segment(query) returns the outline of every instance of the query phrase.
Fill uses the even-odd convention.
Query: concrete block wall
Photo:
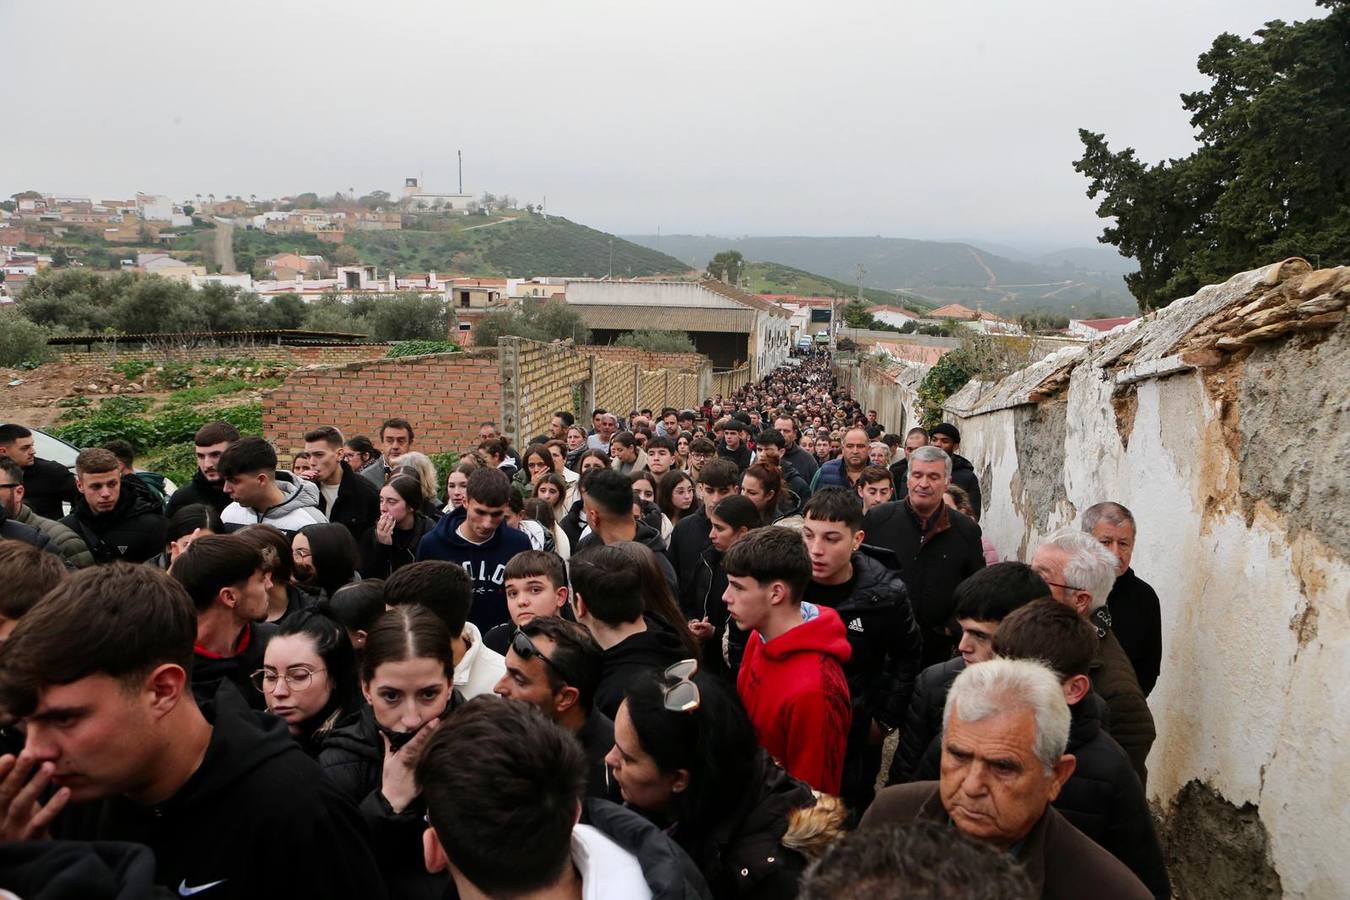
[[[486,349],[450,354],[441,354],[298,370],[263,400],[263,432],[282,452],[302,448],[304,431],[319,425],[334,425],[346,435],[365,434],[378,443],[378,428],[384,419],[397,416],[408,419],[416,434],[414,449],[429,453],[460,451],[476,445],[479,425],[484,421],[497,421],[500,415],[501,393],[497,349]]]
[[[591,410],[586,408],[592,389],[592,358],[560,344],[544,344],[516,338],[505,338],[500,345],[503,429],[517,447],[522,447],[533,437],[545,433],[554,412],[562,410],[571,412],[583,421]]]
[[[334,365],[383,358],[390,348],[391,344],[368,344],[349,346],[288,346],[269,344],[250,345],[246,344],[187,348],[142,348],[113,350],[111,346],[87,351],[80,349],[68,350],[61,348],[62,359],[69,362],[112,364],[121,361],[133,360],[154,363],[169,361],[191,362],[219,358],[249,358],[268,363],[308,365]]]
[[[624,415],[637,405],[637,367],[631,363],[598,358],[595,362],[595,370],[594,407],[615,411],[619,415]]]
[[[749,383],[750,379],[750,366],[742,366],[735,369],[714,373],[712,379],[712,395],[720,395],[725,398],[729,397],[738,389]]]
[[[705,367],[711,367],[711,362],[707,356],[692,352],[648,352],[636,348],[620,347],[609,345],[586,345],[578,348],[580,352],[611,361],[622,361],[636,363],[647,369],[665,368],[696,372]]]

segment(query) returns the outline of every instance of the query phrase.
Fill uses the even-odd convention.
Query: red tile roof
[[[1139,317],[1136,316],[1123,316],[1119,317],[1096,319],[1077,320],[1078,323],[1101,332],[1106,332],[1120,325],[1133,321]]]

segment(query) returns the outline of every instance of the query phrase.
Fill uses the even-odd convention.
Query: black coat
[[[340,462],[342,473],[337,495],[330,509],[325,508],[326,502],[322,492],[322,485],[317,485],[320,489],[320,507],[330,522],[338,523],[347,527],[354,539],[359,541],[367,530],[371,528],[379,517],[379,489],[369,480],[352,471],[346,462]]]
[[[957,629],[954,616],[956,586],[967,577],[985,566],[979,525],[953,509],[941,507],[936,525],[926,539],[905,500],[877,505],[864,516],[864,526],[869,554],[881,548],[880,560],[897,569],[906,586],[912,608],[923,633],[925,643],[924,660],[929,664],[949,658],[955,646]]]
[[[717,898],[753,898],[757,900],[791,900],[797,896],[798,883],[807,862],[802,855],[783,846],[783,838],[788,829],[790,816],[794,809],[815,806],[815,799],[811,787],[788,774],[760,749],[742,795],[722,821],[683,828],[676,826],[674,836],[699,867]]]
[[[593,708],[576,736],[584,751],[587,762],[587,796],[620,802],[621,798],[617,782],[613,780],[605,758],[614,745],[614,725],[612,720]]]
[[[1128,754],[1103,730],[1102,719],[1107,713],[1106,703],[1093,692],[1071,708],[1071,729],[1066,752],[1076,757],[1076,768],[1052,804],[1069,822],[1127,866],[1160,900],[1171,896],[1170,884],[1162,851],[1142,784],[1133,770]],[[934,736],[915,774],[915,781],[937,780],[940,774],[941,740]]]
[[[370,527],[359,539],[360,560],[358,570],[362,578],[386,579],[399,568],[415,561],[417,550],[423,537],[434,528],[436,523],[425,515],[417,514],[414,519],[413,527],[405,531],[396,528],[391,536],[392,543],[388,545],[376,541],[375,526]]]
[[[953,464],[951,478],[951,483],[965,490],[969,496],[973,508],[978,514],[982,514],[982,496],[979,480],[970,461],[959,454],[951,454]]]
[[[366,705],[325,738],[318,762],[325,778],[345,797],[357,804],[370,832],[371,845],[381,875],[390,890],[391,898],[440,898],[450,880],[446,873],[430,874],[425,869],[422,850],[422,835],[426,828],[424,801],[419,797],[400,813],[395,813],[381,793],[385,745],[370,707]],[[465,702],[458,692],[452,692],[447,712]]]
[[[677,580],[681,586],[692,585],[701,564],[701,558],[704,551],[712,546],[710,535],[711,524],[705,509],[701,506],[697,511],[684,517],[674,527],[669,539],[666,555],[675,572]]]
[[[166,515],[170,517],[180,509],[189,505],[200,504],[209,506],[215,510],[218,515],[232,502],[232,498],[223,490],[223,482],[213,483],[207,480],[200,470],[196,470],[188,484],[179,488],[168,500]]]
[[[1162,656],[1160,600],[1153,588],[1137,576],[1131,568],[1116,580],[1107,601],[1111,619],[1111,629],[1133,665],[1141,688],[1146,697],[1150,694],[1158,678]]]
[[[819,463],[812,454],[797,444],[792,448],[784,451],[783,457],[785,461],[795,467],[801,477],[805,480],[808,486],[819,467]],[[809,486],[806,493],[809,494]]]
[[[210,702],[202,704],[202,713],[213,726],[209,745],[199,768],[171,798],[150,808],[120,797],[86,804],[72,804],[57,821],[57,836],[64,839],[129,841],[149,846],[157,862],[156,883],[173,891],[220,882],[202,897],[260,900],[292,900],[297,897],[382,898],[388,894],[379,876],[364,825],[354,806],[321,777],[317,764],[302,751],[280,719],[250,710],[231,686],[223,686]]]
[[[644,616],[648,630],[630,636],[603,652],[600,679],[594,695],[593,707],[611,719],[614,718],[630,684],[635,680],[653,672],[660,672],[685,657],[686,651],[678,636],[663,623],[651,616]]]
[[[717,451],[717,458],[732,461],[738,468],[742,472],[751,465],[752,457],[752,451],[743,443],[734,451],[730,450],[724,445],[719,445]]]
[[[667,543],[660,535],[660,531],[643,521],[637,521],[633,542],[645,545],[651,550],[669,585],[672,595],[679,596],[679,582],[675,571],[667,553]],[[597,533],[593,531],[573,547],[573,553],[604,545]]]
[[[120,561],[143,563],[165,550],[167,523],[160,502],[142,480],[133,476],[125,476],[121,478],[119,498],[114,508],[106,514],[96,515],[81,496],[77,501],[71,513],[60,522],[75,531],[86,543],[97,564]]]
[[[713,896],[697,867],[680,846],[659,828],[635,811],[607,800],[587,797],[583,802],[580,823],[594,827],[628,853],[637,858],[653,900],[710,900]]]
[[[583,501],[579,499],[574,501],[567,513],[558,524],[563,530],[569,540],[569,546],[575,551],[579,545],[582,533],[586,529],[586,524],[583,520]]]
[[[54,461],[36,458],[33,464],[23,470],[23,482],[25,490],[25,502],[37,515],[59,521],[65,514],[62,504],[69,503],[73,507],[80,496],[76,486],[75,477],[68,468]]]
[[[964,658],[957,656],[947,661],[930,666],[921,672],[916,682],[896,751],[893,756],[886,784],[891,785],[918,780],[916,770],[927,747],[942,732],[942,720],[946,697],[954,680],[965,668]]]

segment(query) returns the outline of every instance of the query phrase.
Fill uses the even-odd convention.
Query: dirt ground
[[[86,362],[73,363],[58,361],[44,364],[35,370],[0,368],[0,421],[13,422],[44,429],[54,423],[63,410],[55,404],[63,398],[87,395],[95,399],[125,393],[136,393],[151,397],[167,396],[162,392],[148,392],[137,390],[139,386],[102,364]]]

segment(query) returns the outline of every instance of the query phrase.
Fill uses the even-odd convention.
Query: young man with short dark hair
[[[0,592],[0,644],[7,639],[19,621],[43,596],[62,582],[69,573],[59,556],[18,540],[0,539],[0,584],[4,584],[4,590]]]
[[[643,521],[635,520],[633,513],[634,500],[631,481],[623,475],[613,470],[596,470],[587,474],[581,484],[585,512],[590,531],[578,544],[576,550],[581,551],[594,547],[625,541],[641,543],[652,550],[674,594],[678,592],[677,575],[666,555],[667,545],[657,529]]]
[[[855,486],[858,495],[862,500],[864,513],[883,503],[890,502],[894,499],[894,487],[891,474],[888,469],[878,465],[868,465],[862,472]]]
[[[982,498],[979,480],[970,461],[957,452],[961,443],[961,437],[959,429],[951,423],[943,422],[933,428],[929,434],[930,443],[947,453],[953,462],[949,478],[950,482],[964,489],[969,495],[972,507],[978,515],[982,510]]]
[[[730,547],[723,561],[728,583],[725,596],[729,617],[741,631],[750,632],[737,680],[737,690],[762,746],[791,774],[823,792],[839,796],[851,719],[850,689],[843,670],[852,653],[843,622],[833,609],[801,601],[813,569],[800,535],[792,529],[772,526],[756,530]]]
[[[796,466],[788,460],[785,454],[785,441],[779,430],[767,429],[760,433],[756,443],[757,456],[755,462],[775,465],[780,469],[784,486],[798,497],[803,502],[811,496],[809,482],[802,476]]]
[[[169,498],[166,515],[170,517],[185,505],[204,504],[212,507],[220,515],[232,501],[224,489],[224,480],[217,467],[220,457],[231,443],[240,439],[240,435],[236,427],[228,422],[218,421],[208,423],[199,428],[194,437],[194,445],[197,467],[189,484],[182,486]]]
[[[356,809],[328,784],[279,719],[256,714],[230,689],[199,705],[188,688],[197,618],[181,584],[153,567],[117,564],[72,575],[20,621],[0,658],[0,704],[24,723],[27,744],[20,757],[0,757],[1,793],[9,807],[0,811],[0,840],[39,838],[53,817],[56,837],[69,840],[128,841],[147,845],[154,853],[156,883],[167,892],[187,896],[268,900],[297,897],[380,898],[386,895]],[[49,783],[59,788],[44,804],[33,801]]]
[[[677,446],[675,439],[658,434],[651,438],[644,449],[648,470],[654,477],[659,478],[668,472],[674,465],[676,460]]]
[[[880,768],[884,736],[902,724],[921,665],[922,641],[902,579],[884,565],[861,551],[863,507],[858,497],[843,487],[822,488],[806,505],[801,535],[811,564],[811,579],[802,596],[806,602],[835,610],[844,623],[852,654],[844,667],[852,702],[852,724],[846,753],[841,797],[858,816],[871,801]]]
[[[955,679],[966,667],[993,659],[992,639],[1002,620],[1013,611],[1035,600],[1051,596],[1049,585],[1029,566],[1019,562],[1002,562],[980,570],[963,581],[955,590],[955,618],[963,633],[958,644],[959,656],[924,668],[916,682],[897,749],[892,760],[886,784],[914,781],[914,771],[926,747],[942,730],[942,717],[948,690]]]
[[[386,580],[384,590],[385,605],[391,607],[414,604],[424,606],[433,612],[445,623],[450,634],[454,669],[453,677],[455,689],[466,699],[490,693],[505,672],[503,656],[484,645],[480,630],[467,619],[472,599],[473,584],[464,568],[452,562],[433,560],[425,560],[402,566]]]
[[[506,597],[510,621],[501,624],[484,633],[483,643],[495,652],[505,656],[516,630],[535,618],[558,616],[567,604],[569,592],[565,562],[556,553],[532,549],[515,555],[507,564],[504,575]]]
[[[468,618],[482,633],[509,620],[504,587],[505,568],[510,559],[518,553],[532,549],[529,537],[503,521],[508,509],[512,490],[510,480],[498,469],[478,468],[468,478],[465,504],[441,519],[433,530],[424,536],[417,550],[417,560],[444,560],[462,566],[473,582],[473,599]]]
[[[722,444],[717,451],[718,458],[733,462],[741,473],[753,463],[754,455],[747,445],[749,428],[748,423],[739,418],[732,417],[724,420],[719,424],[723,426],[722,435]]]
[[[371,462],[360,474],[372,483],[377,489],[382,488],[398,467],[398,459],[404,454],[412,450],[415,435],[411,424],[405,418],[393,417],[385,420],[381,425],[379,433],[383,454]]]
[[[320,491],[320,509],[329,521],[344,525],[358,541],[379,519],[379,489],[351,469],[340,457],[344,442],[341,432],[331,426],[322,426],[311,430],[304,435],[305,450],[309,455],[311,470],[310,478]]]
[[[191,598],[197,617],[194,663],[191,671],[192,689],[200,703],[213,699],[222,680],[230,681],[249,704],[260,711],[266,708],[263,694],[254,687],[249,678],[261,667],[266,644],[275,632],[275,626],[266,625],[271,577],[262,553],[249,541],[236,535],[205,535],[194,540],[179,556],[169,572]]]
[[[71,512],[60,523],[77,533],[86,544],[96,563],[102,564],[116,561],[143,562],[164,551],[167,524],[161,503],[141,480],[133,476],[123,476],[117,457],[107,450],[95,448],[81,451],[76,460],[76,482],[80,495]]]
[[[714,442],[706,437],[699,436],[690,441],[689,448],[689,457],[687,465],[687,470],[692,478],[697,482],[705,465],[716,457],[717,447]]]
[[[585,627],[553,615],[534,617],[524,622],[513,634],[505,657],[505,673],[495,687],[496,693],[504,698],[529,703],[576,737],[583,747],[588,762],[587,795],[618,800],[605,758],[614,745],[613,721],[593,707],[601,676],[603,652]]]
[[[327,518],[319,509],[320,491],[314,483],[306,480],[294,482],[282,481],[277,478],[277,455],[271,444],[259,437],[245,437],[229,445],[216,464],[223,479],[225,492],[234,500],[220,516],[227,532],[256,524],[268,524],[291,536],[309,524],[327,523]]]
[[[28,496],[28,504],[39,516],[59,521],[64,515],[63,503],[75,504],[80,496],[75,479],[64,465],[37,457],[32,430],[15,423],[0,425],[0,457],[12,458],[24,471],[24,480]]]
[[[428,871],[450,871],[459,898],[550,897],[595,900],[648,900],[654,896],[677,898],[708,896],[706,884],[674,841],[635,812],[600,799],[584,799],[586,764],[582,749],[571,735],[529,704],[512,701],[494,702],[481,698],[461,706],[431,738],[416,768],[416,780],[428,809],[424,848]]]
[[[578,622],[587,628],[603,651],[600,679],[595,692],[595,707],[612,719],[633,679],[651,671],[661,671],[686,656],[684,646],[676,635],[659,620],[645,613],[640,575],[623,550],[616,547],[598,546],[579,553],[571,559],[572,608]]]

